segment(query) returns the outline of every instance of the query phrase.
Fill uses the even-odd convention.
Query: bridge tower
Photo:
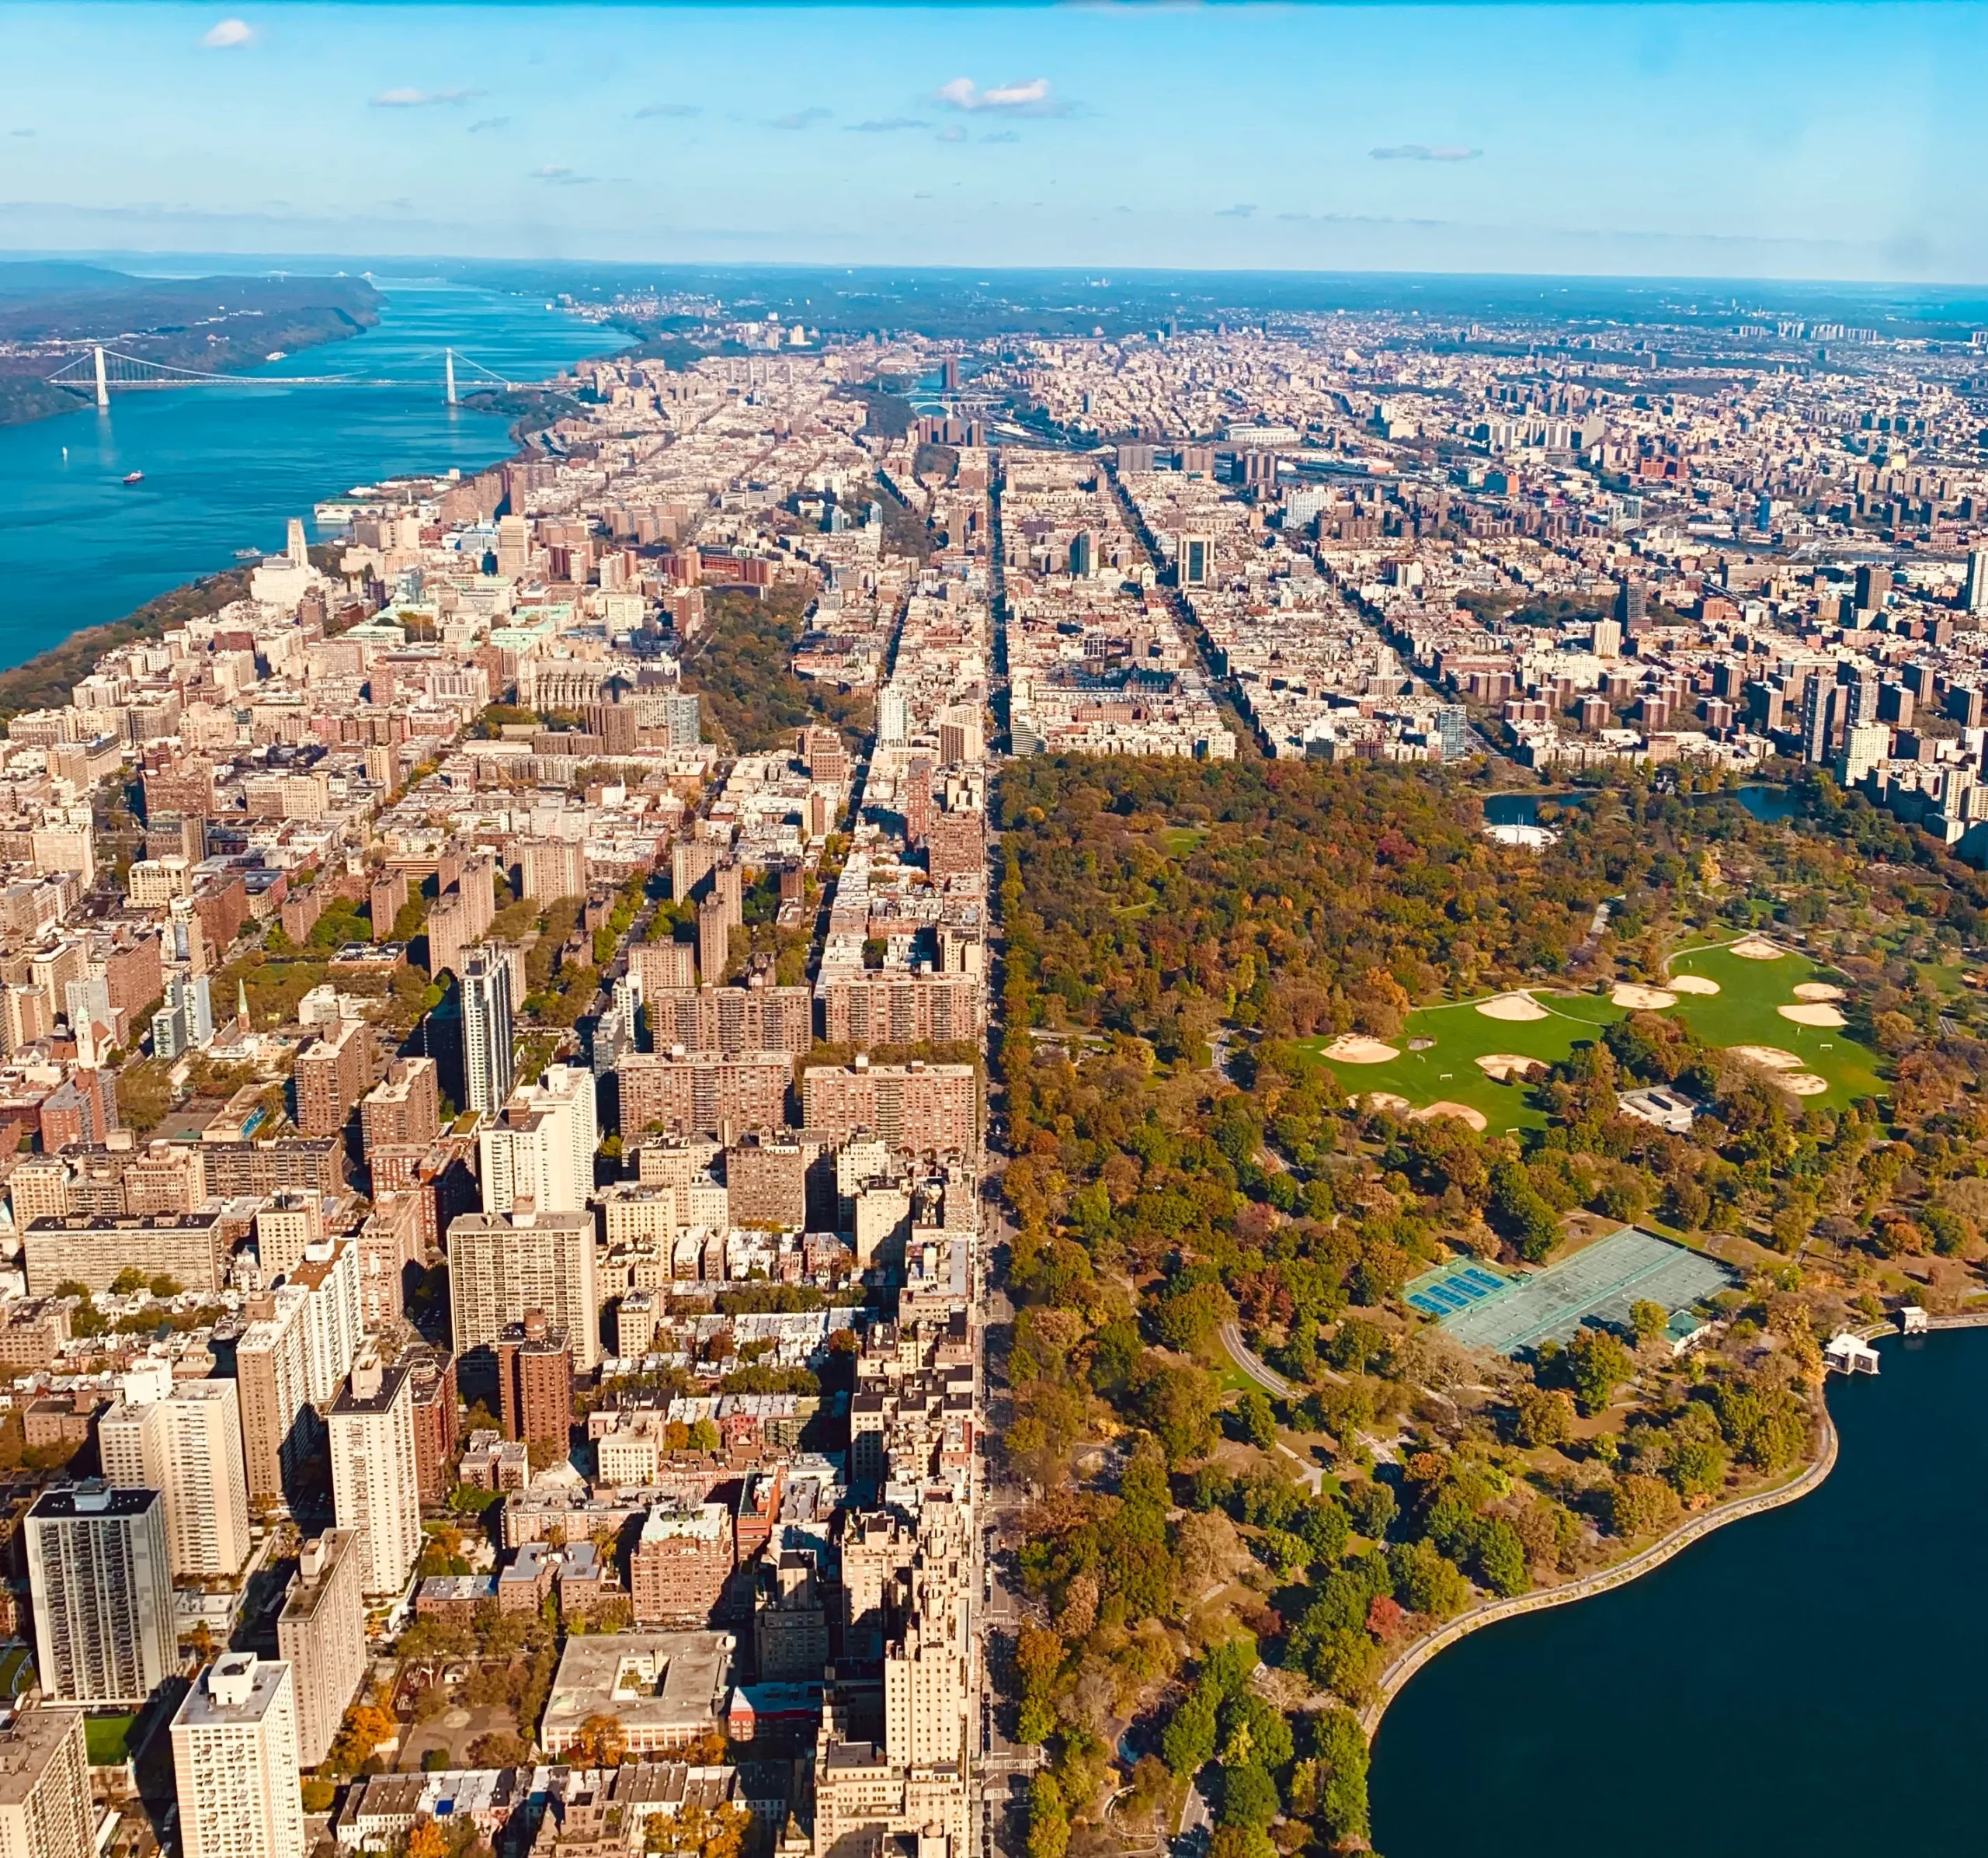
[[[445,349],[446,402],[448,405],[453,407],[457,405],[457,398],[454,353],[452,348]]]
[[[109,406],[105,351],[100,345],[94,348],[96,404],[99,409],[107,409]]]

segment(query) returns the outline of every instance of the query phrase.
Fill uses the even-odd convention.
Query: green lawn
[[[1545,1115],[1532,1106],[1529,1085],[1497,1082],[1474,1062],[1481,1055],[1507,1052],[1535,1058],[1549,1065],[1566,1060],[1577,1044],[1592,1041],[1598,1027],[1625,1016],[1603,995],[1555,994],[1541,988],[1535,995],[1548,1016],[1520,1023],[1494,1019],[1477,1012],[1474,1002],[1453,1003],[1413,1010],[1400,1037],[1387,1041],[1401,1050],[1399,1058],[1378,1065],[1327,1061],[1348,1093],[1391,1092],[1418,1106],[1442,1099],[1466,1104],[1485,1114],[1489,1132],[1545,1126]],[[1434,1041],[1425,1051],[1409,1050],[1409,1041],[1425,1038]],[[1321,1053],[1329,1040],[1322,1037],[1303,1042]]]
[[[93,1766],[115,1766],[122,1765],[128,1758],[128,1735],[137,1718],[134,1714],[113,1715],[86,1715],[85,1726],[88,1762]]]
[[[1774,1047],[1799,1054],[1807,1068],[1830,1081],[1828,1094],[1803,1101],[1841,1108],[1857,1097],[1884,1095],[1875,1054],[1855,1041],[1848,1030],[1800,1026],[1779,1016],[1778,1006],[1795,1004],[1794,986],[1817,978],[1822,971],[1806,956],[1792,950],[1771,961],[1748,960],[1734,955],[1725,946],[1691,950],[1672,957],[1670,972],[1699,974],[1718,982],[1721,990],[1716,995],[1681,995],[1677,1011],[1706,1044],[1725,1047],[1747,1044]]]
[[[1387,1041],[1401,1051],[1398,1058],[1376,1065],[1326,1061],[1348,1093],[1392,1092],[1418,1107],[1442,1099],[1465,1104],[1485,1115],[1490,1133],[1545,1126],[1544,1114],[1533,1106],[1531,1085],[1496,1082],[1474,1061],[1489,1053],[1512,1053],[1555,1064],[1627,1012],[1602,993],[1559,994],[1543,988],[1531,991],[1548,1016],[1534,1021],[1503,1021],[1479,1013],[1474,1002],[1448,1003],[1412,1011],[1401,1036]],[[1875,1054],[1855,1041],[1847,1030],[1802,1027],[1780,1016],[1778,1007],[1795,1003],[1792,988],[1820,971],[1809,957],[1791,951],[1769,962],[1744,960],[1720,946],[1690,949],[1672,959],[1671,972],[1698,974],[1719,983],[1717,995],[1682,995],[1673,1009],[1708,1045],[1765,1045],[1795,1053],[1831,1086],[1826,1096],[1802,1100],[1840,1108],[1858,1097],[1884,1094]],[[1322,1036],[1301,1042],[1320,1054],[1330,1040]],[[1420,1038],[1434,1041],[1426,1051],[1409,1049]]]
[[[27,1685],[34,1681],[35,1674],[32,1668],[30,1651],[25,1644],[13,1644],[0,1650],[0,1700],[10,1700]]]

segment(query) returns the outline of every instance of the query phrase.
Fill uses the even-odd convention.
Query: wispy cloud
[[[1012,130],[1004,130],[983,135],[979,140],[985,144],[1018,144],[1022,139],[1018,133]]]
[[[835,112],[825,106],[815,106],[791,112],[768,121],[767,127],[782,130],[799,130],[806,129],[832,116]]]
[[[927,128],[930,125],[923,120],[907,117],[892,117],[883,119],[874,119],[846,126],[846,133],[883,134]]]
[[[957,126],[952,126],[940,130],[935,139],[943,143],[953,144],[964,143],[968,138],[966,130]]]
[[[1253,216],[1257,210],[1254,203],[1238,203],[1216,210],[1215,217],[1246,219]]]
[[[1052,98],[1050,81],[1044,78],[995,85],[982,90],[970,78],[959,77],[941,85],[934,94],[934,100],[949,108],[968,113],[989,111],[1038,116],[1062,113],[1062,106]]]
[[[413,109],[461,104],[485,95],[480,88],[466,87],[431,90],[410,86],[388,89],[370,99],[374,107],[394,109]]]
[[[634,119],[638,120],[656,119],[687,119],[703,114],[702,106],[681,103],[666,103],[645,106],[634,112]]]
[[[529,178],[561,186],[581,186],[592,184],[595,177],[579,173],[568,167],[556,165],[544,165],[532,171]]]
[[[34,129],[24,127],[11,130],[9,134],[11,137],[19,139],[28,139],[34,137],[37,133]]]
[[[509,126],[511,119],[505,115],[481,119],[471,124],[467,133],[472,134],[501,130]]]
[[[241,47],[252,43],[256,36],[255,30],[248,23],[240,18],[231,17],[218,22],[202,36],[201,45],[210,49],[231,49]]]
[[[1433,145],[1420,144],[1406,144],[1375,148],[1370,151],[1371,158],[1381,161],[1404,161],[1443,162],[1466,161],[1481,158],[1482,151],[1464,144]]]

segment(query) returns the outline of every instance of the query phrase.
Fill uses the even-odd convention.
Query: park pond
[[[1528,825],[1536,824],[1542,806],[1565,807],[1588,804],[1601,790],[1590,791],[1572,790],[1548,793],[1507,792],[1486,796],[1482,803],[1487,825]],[[1766,823],[1789,818],[1797,811],[1798,798],[1786,788],[1750,783],[1739,787],[1733,795],[1753,818]],[[1693,797],[1699,800],[1712,800],[1726,797],[1722,794]]]
[[[1975,1679],[1988,1663],[1988,1613],[1971,1604],[1988,1503],[1988,1330],[1884,1342],[1881,1374],[1830,1384],[1841,1453],[1830,1478],[1802,1500],[1721,1530],[1639,1580],[1591,1599],[1489,1627],[1441,1655],[1394,1700],[1377,1732],[1371,1777],[1375,1848],[1402,1858],[1580,1858],[1604,1844],[1614,1858],[1666,1858],[1685,1845],[1704,1858],[1798,1852],[1806,1858],[1861,1858],[1875,1841],[1915,1858],[1979,1853],[1983,1834],[1970,1785],[1979,1770],[1983,1710]]]

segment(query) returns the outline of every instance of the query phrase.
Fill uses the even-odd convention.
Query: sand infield
[[[1507,1022],[1531,1022],[1548,1017],[1547,1011],[1525,992],[1515,992],[1476,1003],[1475,1009],[1479,1014],[1495,1020]]]
[[[1814,1073],[1803,1071],[1775,1073],[1773,1081],[1779,1088],[1799,1097],[1817,1096],[1826,1092],[1829,1087],[1827,1080]]]
[[[1368,1036],[1348,1033],[1338,1036],[1325,1048],[1323,1056],[1329,1060],[1354,1064],[1382,1064],[1400,1057],[1399,1049]]]
[[[1666,985],[1676,994],[1710,996],[1717,995],[1720,991],[1719,984],[1709,978],[1689,974],[1672,976]]]
[[[1523,1054],[1507,1053],[1493,1053],[1479,1055],[1474,1061],[1478,1066],[1496,1081],[1505,1082],[1524,1077],[1535,1070],[1543,1071],[1547,1068],[1542,1060]]]
[[[1674,992],[1638,984],[1619,983],[1614,988],[1611,997],[1613,1004],[1632,1009],[1656,1010],[1677,1005],[1677,995]]]
[[[1767,939],[1756,936],[1749,936],[1732,944],[1729,951],[1736,957],[1750,960],[1770,960],[1780,958],[1785,951]]]
[[[1409,1111],[1410,1106],[1408,1099],[1395,1093],[1382,1092],[1364,1092],[1365,1103],[1371,1109],[1399,1113]]]
[[[1442,1117],[1452,1117],[1461,1120],[1475,1130],[1482,1132],[1487,1127],[1487,1120],[1482,1113],[1471,1106],[1446,1099],[1435,1102],[1412,1113],[1415,1120],[1425,1121]]]
[[[1820,1002],[1781,1005],[1776,1009],[1780,1016],[1792,1023],[1806,1026],[1824,1028],[1841,1028],[1847,1023],[1839,1009],[1832,1005]]]
[[[1823,1002],[1840,1001],[1846,997],[1844,989],[1830,984],[1812,981],[1797,984],[1792,991],[1796,1001],[1807,1002]]]
[[[1804,1061],[1797,1054],[1778,1047],[1753,1044],[1743,1044],[1728,1048],[1735,1057],[1762,1068],[1778,1071],[1799,1071]]]

